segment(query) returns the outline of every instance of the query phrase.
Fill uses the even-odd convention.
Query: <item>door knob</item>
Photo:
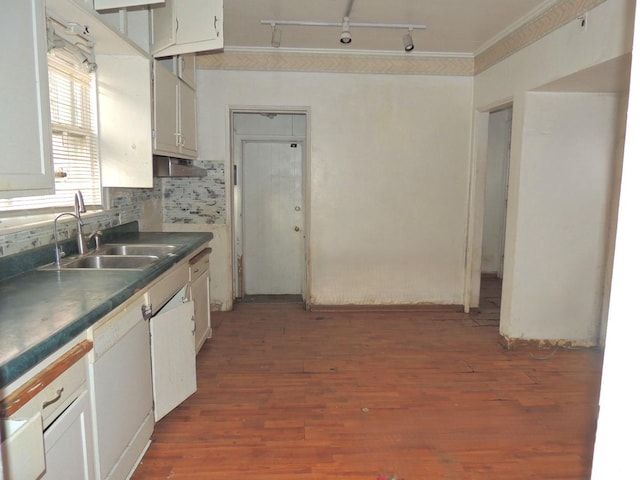
[[[300,230],[301,229],[297,226],[295,226],[294,229],[294,231],[299,232]]]
[[[299,206],[295,206],[295,211],[299,212],[301,209],[301,207]]]

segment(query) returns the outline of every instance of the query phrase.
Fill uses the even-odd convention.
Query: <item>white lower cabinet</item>
[[[121,480],[131,474],[147,447],[156,421],[173,409],[196,390],[193,302],[185,296],[189,267],[186,260],[173,268],[93,327],[90,334],[94,341],[93,361],[90,365],[90,382],[93,398],[96,450],[96,475],[98,479]]]
[[[190,297],[194,304],[195,332],[195,345],[196,353],[198,353],[207,339],[212,337],[210,310],[210,288],[209,255],[210,249],[206,249],[209,251],[197,255],[190,260],[189,278],[190,280]]]
[[[87,363],[86,353],[91,349],[91,344],[84,339],[46,365],[36,367],[40,370],[30,378],[20,379],[6,389],[8,395],[2,399],[1,409],[5,416],[0,424],[2,432],[2,465],[0,478],[7,480],[91,480],[95,479],[94,456],[94,441],[92,433],[92,413],[86,379]]]
[[[2,441],[0,469],[0,478],[7,480],[36,479],[45,471],[45,462],[42,432],[42,418],[39,411],[29,418],[21,418],[2,420]]]
[[[47,363],[33,368],[35,373],[27,374],[2,390],[0,401],[0,480],[123,480],[131,475],[149,444],[155,421],[161,418],[196,391],[194,298],[188,294],[190,264],[185,259],[95,324],[67,352],[56,352]]]
[[[41,480],[95,480],[93,444],[89,395],[85,390],[49,427],[44,433],[44,444],[46,460],[46,471]]]

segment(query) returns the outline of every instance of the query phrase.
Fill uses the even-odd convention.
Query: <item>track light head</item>
[[[350,44],[352,40],[351,34],[350,32],[349,17],[344,17],[342,25],[342,31],[340,37],[340,42],[343,44]]]
[[[278,29],[277,28],[274,22],[271,24],[272,30],[271,47],[276,48],[280,47],[281,41],[282,31]]]
[[[403,36],[403,42],[405,51],[408,52],[414,50],[414,45],[412,37],[412,29],[410,28],[408,32],[408,33]]]

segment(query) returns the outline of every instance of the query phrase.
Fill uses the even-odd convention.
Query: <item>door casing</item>
[[[303,300],[307,303],[309,298],[310,282],[309,240],[310,238],[309,197],[310,131],[310,109],[306,107],[247,107],[238,106],[229,108],[229,115],[231,158],[229,172],[227,176],[229,184],[233,186],[229,201],[232,222],[230,232],[231,242],[233,298],[241,298],[244,293],[242,282],[242,180],[242,143],[250,141],[273,141],[297,143],[304,145],[304,151],[302,157],[302,191],[303,201],[301,206],[303,215],[303,277],[302,294]],[[234,127],[234,113],[252,113],[264,115],[275,114],[301,114],[306,116],[306,131],[304,136],[280,136],[236,134]]]

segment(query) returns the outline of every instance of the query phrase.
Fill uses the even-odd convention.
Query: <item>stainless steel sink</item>
[[[74,259],[74,260],[61,264],[61,269],[116,269],[120,270],[125,269],[135,269],[135,270],[147,268],[160,259],[158,256],[148,255],[89,255]]]
[[[149,255],[156,256],[161,258],[172,255],[174,251],[178,249],[179,245],[155,244],[105,244],[96,251],[96,254],[108,256],[109,255],[131,256],[132,255]]]
[[[55,263],[39,267],[42,270],[142,270],[149,267],[164,258],[175,255],[175,251],[179,249],[182,245],[162,244],[105,244],[95,251],[86,255],[62,259],[60,266],[56,267]]]

